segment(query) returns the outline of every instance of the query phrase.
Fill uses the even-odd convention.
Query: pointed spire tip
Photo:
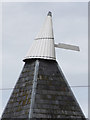
[[[51,16],[52,18],[52,12],[49,11],[47,15],[47,16]]]

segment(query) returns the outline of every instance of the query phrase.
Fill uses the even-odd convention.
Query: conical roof
[[[30,49],[27,54],[25,58],[24,57],[24,62],[26,59],[30,59],[37,58],[46,59],[55,60],[56,59],[55,54],[54,39],[53,31],[52,22],[52,14],[50,11],[47,15],[44,23],[40,30],[40,31],[37,35],[34,41],[33,42],[32,47],[31,45]]]
[[[44,118],[61,118],[61,120],[67,120],[68,117],[69,119],[70,120],[85,120],[82,112],[80,107],[75,98],[64,76],[57,62],[52,60],[44,60],[40,59],[38,60],[32,59],[34,60],[30,60],[26,61],[20,76],[16,84],[12,94],[10,98],[2,116],[2,118]]]

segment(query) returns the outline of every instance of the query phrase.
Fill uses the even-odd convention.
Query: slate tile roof
[[[40,60],[33,59],[35,60],[27,60],[25,64],[18,80],[13,91],[11,96],[3,113],[2,118],[44,118],[70,118],[73,120],[74,118],[83,120],[84,118],[84,116],[79,105],[76,100],[65,78],[61,70],[56,61],[48,60],[44,60],[38,59]],[[38,62],[38,67],[37,65]]]

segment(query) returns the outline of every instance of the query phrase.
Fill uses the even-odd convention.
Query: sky
[[[13,88],[18,79],[24,64],[24,62],[22,61],[31,45],[38,32],[44,21],[49,10],[50,12],[51,10],[53,17],[52,16],[53,22],[53,29],[54,33],[55,43],[66,43],[70,44],[77,45],[80,47],[80,52],[70,51],[71,50],[56,49],[56,55],[57,61],[63,72],[70,86],[87,86],[88,84],[88,3],[78,2],[64,2],[60,3],[56,2],[52,3],[53,2],[44,2],[46,3],[38,2],[39,3],[33,2],[18,2],[20,3],[14,2],[16,3],[3,3],[2,6],[2,58],[2,88]],[[72,90],[82,110],[86,117],[88,117],[88,89],[85,87],[71,87]],[[1,115],[13,90],[11,89],[9,90],[0,90],[1,93],[2,91],[2,107],[0,107],[0,115]]]

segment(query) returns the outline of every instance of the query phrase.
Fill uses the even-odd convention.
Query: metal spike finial
[[[52,18],[52,12],[49,11],[47,15],[47,16],[51,16]]]

